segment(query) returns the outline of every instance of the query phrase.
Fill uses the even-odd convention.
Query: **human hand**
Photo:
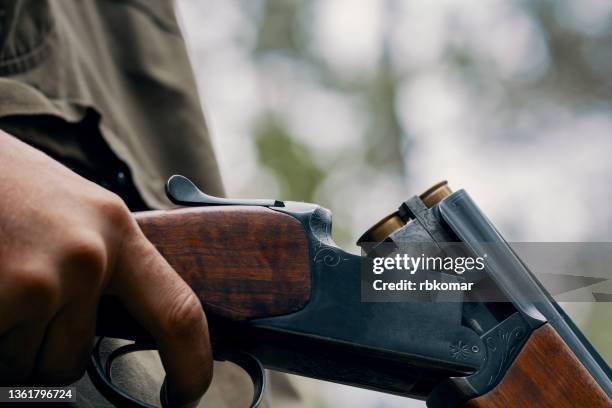
[[[86,180],[37,150],[0,131],[0,384],[64,385],[75,381],[83,375],[93,343],[97,305],[102,294],[117,295],[129,312],[155,339],[166,371],[169,398],[175,406],[196,403],[209,386],[212,376],[212,359],[206,319],[198,298],[145,237],[122,200],[117,196]]]

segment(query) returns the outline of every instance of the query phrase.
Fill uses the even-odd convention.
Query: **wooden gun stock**
[[[222,206],[188,208],[134,213],[138,223],[144,233],[181,277],[190,285],[201,301],[209,317],[218,317],[232,321],[241,321],[255,318],[276,316],[294,312],[301,309],[309,301],[311,288],[308,241],[302,225],[294,217],[262,207]],[[103,299],[100,307],[97,331],[99,335],[114,336],[124,338],[148,338],[146,334],[118,303],[109,299]],[[210,334],[216,335],[213,322]]]
[[[163,211],[144,212],[136,215],[137,220],[144,233],[182,278],[191,286],[202,302],[207,312],[232,319],[239,320],[280,315],[294,312],[302,308],[309,300],[311,287],[308,241],[303,228],[297,220],[288,215],[262,207],[223,206],[191,208]]]
[[[581,407],[598,408],[611,407],[612,403],[610,399],[568,347],[550,324],[545,324],[534,331],[500,383],[492,390],[486,394],[469,401],[464,406],[474,408],[537,407],[549,407],[568,408]]]

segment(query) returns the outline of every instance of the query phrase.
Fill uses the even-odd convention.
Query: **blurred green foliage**
[[[259,163],[273,172],[281,187],[280,195],[295,201],[314,202],[316,191],[323,179],[324,173],[315,163],[312,157],[313,153],[310,148],[296,141],[291,135],[280,119],[272,115],[264,115],[256,126],[254,133]]]

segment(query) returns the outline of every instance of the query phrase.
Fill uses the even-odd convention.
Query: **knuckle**
[[[48,310],[59,301],[60,291],[59,285],[53,274],[40,270],[34,269],[23,268],[14,272],[9,275],[10,284],[12,289],[18,298],[27,299],[31,306],[39,306],[35,309],[42,310]]]
[[[171,306],[170,306],[162,329],[167,332],[171,332],[183,336],[188,336],[196,332],[202,324],[204,318],[204,314],[202,306],[199,300],[194,293],[189,290],[184,290],[179,295],[175,296]]]
[[[107,257],[105,244],[101,237],[95,234],[88,234],[78,233],[73,235],[73,238],[65,242],[63,250],[64,264],[67,270],[74,270],[80,273],[87,271],[88,278],[94,277],[93,282],[97,282],[103,278],[104,271],[106,270]]]
[[[127,206],[121,198],[116,194],[105,191],[96,201],[96,206],[106,220],[116,227],[122,228],[126,228],[131,225],[131,215]]]

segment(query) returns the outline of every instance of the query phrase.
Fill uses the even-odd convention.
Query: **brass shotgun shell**
[[[419,196],[427,208],[431,208],[438,203],[451,194],[453,194],[446,180],[436,183],[436,184],[428,189]]]
[[[381,242],[387,238],[390,234],[404,226],[405,224],[396,211],[393,213],[388,215],[369,228],[357,241],[357,245],[361,246],[362,243],[367,242],[372,243]]]
[[[397,211],[383,218],[371,227],[357,240],[357,245],[361,247],[363,243],[375,243],[384,241],[390,234],[404,226],[406,223],[401,219]],[[436,184],[428,189],[419,196],[427,208],[430,208],[438,203],[451,194],[452,190],[448,186],[448,182],[445,180]]]

